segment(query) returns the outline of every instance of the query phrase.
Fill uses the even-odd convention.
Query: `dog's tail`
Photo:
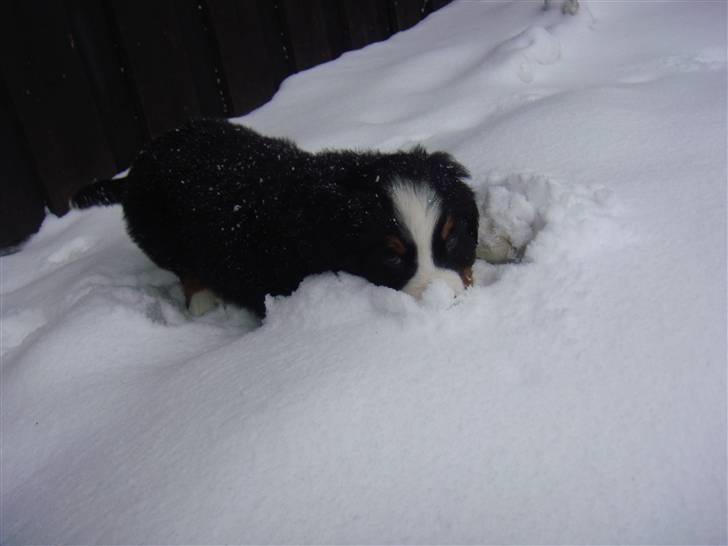
[[[121,203],[124,199],[126,193],[127,183],[126,177],[118,179],[114,179],[98,181],[80,189],[71,199],[71,203],[74,208],[83,209],[95,206],[109,206]]]

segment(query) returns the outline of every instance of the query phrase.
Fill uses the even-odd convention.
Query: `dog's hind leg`
[[[200,316],[206,314],[217,306],[218,302],[217,296],[210,290],[204,287],[200,281],[195,276],[182,276],[182,284],[187,308],[193,316]]]

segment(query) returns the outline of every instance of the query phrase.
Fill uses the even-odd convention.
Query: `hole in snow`
[[[598,214],[598,210],[603,208],[606,195],[604,190],[566,184],[543,175],[530,173],[517,173],[505,174],[494,172],[488,174],[476,188],[476,199],[480,214],[479,237],[476,257],[492,264],[517,263],[529,258],[528,251],[529,245],[545,228],[559,226],[559,232],[576,230]]]

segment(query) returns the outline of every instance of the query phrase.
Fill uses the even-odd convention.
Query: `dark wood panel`
[[[108,3],[97,0],[65,0],[73,39],[92,89],[106,137],[110,145],[116,164],[117,171],[127,168],[140,147],[149,139],[138,96],[130,76],[128,63],[123,54],[115,21]]]
[[[432,8],[430,0],[393,0],[394,15],[398,30],[402,31],[412,27],[429,14]]]
[[[440,9],[445,6],[451,3],[454,0],[430,0],[431,4],[431,11],[435,11]]]
[[[33,166],[33,162],[12,105],[3,83],[0,79],[0,255],[4,253],[3,250],[18,244],[37,231],[45,215],[45,197],[41,188],[40,181]]]
[[[114,175],[115,168],[109,144],[101,125],[90,84],[85,75],[64,5],[58,0],[43,1],[40,10],[34,2],[15,1],[5,3],[3,16],[0,20],[0,64],[10,97],[21,123],[47,197],[50,211],[62,215],[68,208],[69,197],[84,183],[95,177]]]
[[[336,52],[332,48],[328,34],[327,21],[327,15],[325,11],[326,0],[282,0],[279,5],[283,11],[283,16],[287,34],[291,43],[294,63],[296,71],[302,71],[330,60],[336,56]]]
[[[232,103],[231,115],[241,115],[263,104],[274,94],[282,80],[293,71],[293,63],[286,50],[286,45],[281,36],[282,30],[274,4],[268,1],[207,0],[207,8],[210,22],[219,52],[220,62]]]
[[[217,45],[210,22],[207,4],[204,0],[175,0],[175,9],[192,76],[198,99],[200,112],[203,116],[222,117],[233,115],[230,94],[225,79],[217,49]]]
[[[352,49],[351,30],[349,26],[349,21],[344,10],[342,0],[321,0],[325,33],[325,39],[327,40],[332,59],[336,58],[344,52]]]
[[[179,125],[185,120],[201,114],[193,76],[172,0],[112,0],[113,11],[117,22],[122,43],[129,61],[132,76],[136,84],[149,134],[153,137]]]
[[[387,0],[372,0],[364,2],[357,0],[340,0],[339,6],[349,37],[349,49],[358,49],[376,41],[386,40],[394,31],[388,13]]]

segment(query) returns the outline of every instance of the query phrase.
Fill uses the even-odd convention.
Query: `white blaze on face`
[[[434,264],[432,249],[433,236],[442,211],[439,199],[434,190],[426,184],[415,184],[405,181],[394,182],[390,192],[399,223],[408,230],[416,247],[417,259],[417,268],[415,274],[401,290],[419,299],[429,283],[439,279],[444,281],[457,293],[462,292],[465,287],[459,274],[452,270],[438,267]]]

